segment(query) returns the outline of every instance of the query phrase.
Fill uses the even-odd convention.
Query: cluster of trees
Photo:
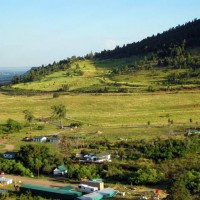
[[[29,82],[41,80],[41,78],[45,77],[45,76],[61,70],[67,70],[66,76],[67,75],[71,75],[72,73],[74,74],[81,75],[84,73],[79,69],[70,70],[70,64],[75,61],[83,59],[82,57],[78,57],[72,56],[73,57],[62,60],[58,62],[53,62],[53,64],[49,64],[46,66],[43,65],[39,67],[34,67],[23,75],[21,76],[15,75],[12,79],[12,84],[24,83]]]
[[[32,176],[32,172],[27,168],[25,166],[22,162],[13,160],[11,160],[0,158],[0,169],[5,169],[3,170],[7,173],[11,173],[20,175],[25,176]]]
[[[0,134],[4,133],[8,133],[19,132],[24,126],[23,124],[13,119],[11,119],[9,118],[6,123],[5,125],[0,125]]]
[[[53,168],[54,168],[64,163],[63,157],[61,155],[52,153],[48,147],[44,145],[30,145],[32,144],[21,146],[19,152],[18,150],[17,159],[20,162],[27,168],[39,175],[41,173],[47,174],[52,173]]]

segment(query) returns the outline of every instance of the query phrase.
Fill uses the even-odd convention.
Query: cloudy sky
[[[70,57],[74,55],[79,56],[83,56],[91,51],[96,52],[106,49],[112,49],[117,45],[121,45],[138,41],[148,36],[162,32],[172,27],[183,24],[196,18],[200,18],[200,0],[0,0],[0,70],[6,68],[27,69],[33,66],[37,66],[44,65]]]

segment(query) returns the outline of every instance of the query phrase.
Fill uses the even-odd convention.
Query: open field
[[[8,118],[12,118],[25,124],[23,110],[27,109],[31,110],[36,118],[51,117],[51,105],[64,104],[67,108],[67,119],[63,122],[67,126],[75,120],[83,123],[82,127],[74,130],[66,129],[61,131],[58,127],[42,122],[34,122],[44,125],[44,129],[39,131],[36,127],[32,132],[32,136],[37,135],[55,134],[78,135],[90,140],[98,140],[106,137],[115,140],[120,138],[127,139],[149,139],[157,137],[169,137],[185,133],[185,128],[190,126],[197,127],[200,122],[199,120],[200,106],[200,92],[189,92],[181,93],[159,93],[127,94],[103,94],[99,95],[91,94],[73,94],[63,95],[58,98],[53,98],[51,94],[47,94],[31,96],[14,96],[7,94],[0,93],[0,100],[1,104],[0,111],[1,115],[0,120],[0,124],[5,124]],[[20,133],[13,133],[6,136],[2,135],[3,139],[1,145],[1,149],[7,149],[7,144],[15,145],[18,149],[21,144],[25,144],[21,140],[24,136],[29,136],[29,127],[23,129]],[[173,125],[168,126],[168,119],[173,120]],[[192,123],[188,122],[192,118]],[[99,130],[102,134],[97,134]]]
[[[64,104],[67,108],[67,118],[70,118],[74,120],[79,120],[89,124],[101,127],[110,127],[133,126],[146,125],[147,121],[150,121],[152,125],[166,125],[168,118],[174,120],[174,123],[187,123],[191,117],[195,123],[199,120],[198,114],[200,110],[200,92],[187,92],[181,93],[157,93],[135,94],[102,94],[98,95],[94,94],[73,94],[63,95],[58,98],[53,98],[51,94],[47,94],[31,96],[16,96],[0,94],[0,100],[1,104],[0,111],[1,114],[0,123],[5,123],[8,118],[12,118],[20,121],[24,121],[23,110],[27,109],[32,110],[36,118],[45,117],[51,117],[51,106],[58,104]]]

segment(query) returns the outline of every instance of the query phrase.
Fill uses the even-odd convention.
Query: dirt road
[[[13,182],[26,184],[30,184],[37,185],[41,186],[50,187],[56,188],[69,185],[76,186],[70,183],[64,183],[56,181],[54,181],[50,178],[46,178],[42,179],[26,177],[19,176],[13,175],[2,175],[7,178],[12,178],[13,180]]]

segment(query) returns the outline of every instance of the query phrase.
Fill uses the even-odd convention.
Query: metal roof
[[[20,187],[21,188],[36,190],[46,192],[48,192],[60,194],[74,195],[74,194],[78,196],[81,196],[82,194],[83,193],[73,190],[68,190],[63,188],[62,190],[62,188],[58,189],[46,187],[35,185],[29,184],[25,184]]]
[[[100,194],[96,192],[92,192],[94,193],[87,194],[77,198],[79,200],[99,200],[103,199],[103,196]]]
[[[64,166],[62,165],[60,166],[58,166],[57,169],[59,169],[60,171],[64,171],[68,169]]]

